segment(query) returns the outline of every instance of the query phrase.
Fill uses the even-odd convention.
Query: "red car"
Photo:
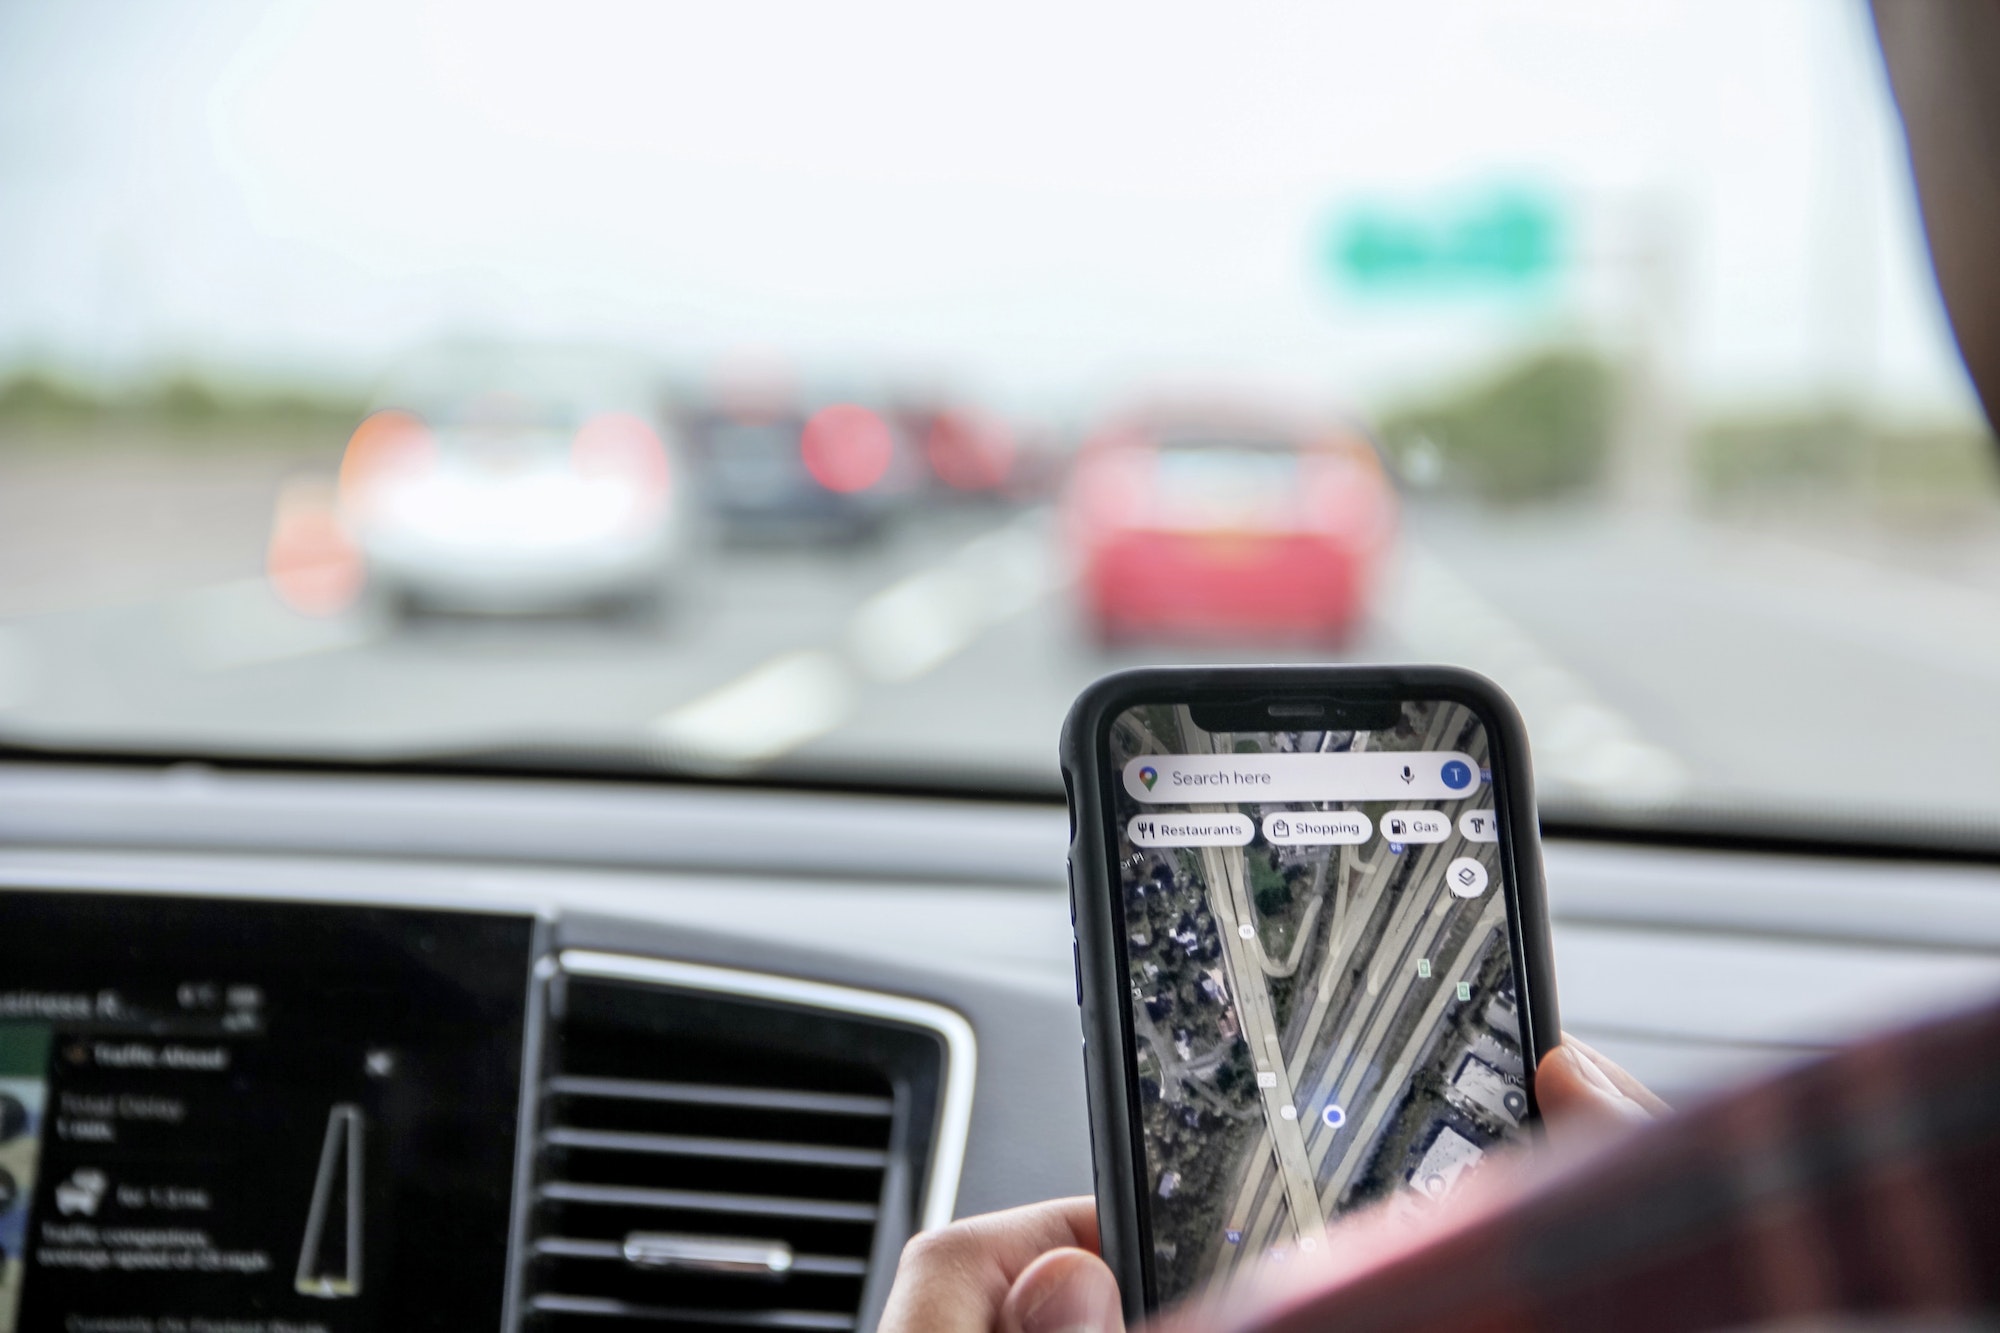
[[[1064,503],[1064,528],[1080,560],[1080,595],[1093,629],[1104,643],[1144,636],[1192,638],[1305,637],[1336,643],[1346,640],[1366,615],[1375,575],[1396,527],[1397,499],[1373,446],[1358,430],[1236,412],[1178,410],[1141,414],[1116,423],[1089,440],[1079,454]]]

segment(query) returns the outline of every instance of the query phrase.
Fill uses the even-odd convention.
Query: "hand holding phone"
[[[1370,1204],[1414,1208],[1450,1193],[1496,1147],[1522,1135],[1534,1118],[1533,1065],[1559,1039],[1526,740],[1512,705],[1483,677],[1444,668],[1315,667],[1160,670],[1123,673],[1098,682],[1076,702],[1064,731],[1063,760],[1074,825],[1071,867],[1101,1232],[1133,1321],[1186,1295],[1289,1260],[1324,1243],[1329,1219]]]

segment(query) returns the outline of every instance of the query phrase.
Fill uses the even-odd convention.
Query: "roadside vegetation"
[[[1590,491],[1602,481],[1609,463],[1619,383],[1610,364],[1585,351],[1557,349],[1539,352],[1462,385],[1454,385],[1383,414],[1379,428],[1392,456],[1403,462],[1405,473],[1488,501],[1510,504],[1555,499]]]
[[[117,384],[97,384],[42,369],[22,369],[0,378],[0,450],[173,449],[270,447],[289,450],[321,444],[336,451],[364,410],[361,395],[316,386],[308,387],[253,379],[180,372]]]
[[[1874,509],[1928,516],[1990,509],[2000,498],[2000,456],[1988,431],[1974,423],[1897,423],[1846,412],[1768,412],[1738,414],[1711,420],[1696,439],[1693,458],[1698,495],[1714,507],[1733,508],[1818,500],[1836,502],[1864,496]]]
[[[2000,454],[1982,423],[1779,405],[1697,414],[1687,443],[1686,464],[1692,501],[1706,510],[1724,512],[1775,507],[1865,509],[1893,518],[2000,512]],[[1616,363],[1586,348],[1549,348],[1533,352],[1393,406],[1379,417],[1379,437],[1408,485],[1506,507],[1601,496],[1611,489],[1620,432],[1630,428],[1629,384]]]

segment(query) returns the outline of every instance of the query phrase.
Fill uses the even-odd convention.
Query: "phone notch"
[[[1272,696],[1212,701],[1190,704],[1190,716],[1197,726],[1213,732],[1245,732],[1301,730],[1388,730],[1402,721],[1402,703],[1399,697],[1333,697],[1316,694]]]

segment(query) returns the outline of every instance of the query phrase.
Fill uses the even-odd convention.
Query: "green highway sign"
[[[1367,294],[1472,294],[1521,290],[1539,285],[1557,274],[1564,263],[1565,228],[1557,200],[1542,192],[1520,187],[1489,189],[1439,202],[1402,207],[1376,202],[1353,205],[1335,219],[1326,237],[1322,257],[1332,274],[1345,287]]]

